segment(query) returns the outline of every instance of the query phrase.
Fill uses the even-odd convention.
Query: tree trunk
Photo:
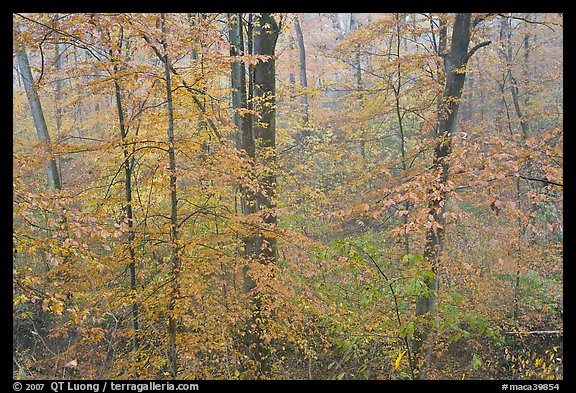
[[[125,121],[124,110],[122,102],[122,94],[118,78],[114,79],[115,97],[123,149],[125,181],[125,202],[124,211],[126,216],[128,227],[128,233],[127,246],[129,254],[129,261],[130,286],[132,301],[131,309],[132,339],[132,351],[136,357],[139,345],[138,303],[136,299],[136,287],[137,283],[136,266],[136,255],[134,247],[135,234],[132,203],[132,167],[134,159],[129,150],[126,138],[128,131]],[[111,48],[110,52],[111,58],[111,62],[115,63],[113,54]],[[122,42],[118,42],[118,50],[122,50]],[[114,72],[118,74],[118,66],[114,65]],[[135,371],[133,376],[138,377],[137,371]]]
[[[172,284],[169,308],[169,321],[168,325],[169,341],[169,367],[172,378],[176,378],[178,373],[178,359],[176,337],[177,333],[176,300],[179,295],[179,286],[180,264],[178,242],[178,227],[177,190],[176,186],[177,180],[174,141],[174,117],[171,78],[167,48],[168,47],[165,23],[165,16],[162,12],[161,17],[161,21],[164,55],[164,72],[166,88],[166,96],[168,116],[168,125],[167,129],[168,143],[169,167],[170,175],[169,179],[170,189],[170,204],[171,208],[170,219],[170,259],[171,269],[170,273]]]
[[[524,138],[528,138],[529,132],[528,125],[525,118],[524,112],[520,105],[518,83],[512,72],[513,51],[512,44],[512,28],[510,24],[511,22],[509,18],[503,18],[504,30],[506,41],[506,48],[505,57],[507,68],[507,76],[511,83],[510,87],[514,108],[519,121]],[[528,52],[526,49],[525,56],[528,56]]]
[[[231,61],[231,92],[233,112],[233,121],[238,129],[235,137],[236,147],[239,149],[243,148],[244,139],[246,140],[248,149],[246,152],[251,158],[253,155],[253,143],[250,143],[251,137],[249,128],[249,118],[243,110],[247,110],[246,72],[244,62],[238,61]],[[242,15],[241,13],[232,14],[228,12],[229,30],[230,56],[233,60],[236,57],[244,54]]]
[[[355,77],[355,84],[359,90],[362,86],[362,73],[361,66],[360,49],[360,45],[356,43],[355,47],[355,51],[354,55],[355,57],[354,61]],[[358,17],[358,13],[350,13],[350,31],[356,30],[359,26]]]
[[[436,177],[432,187],[428,191],[428,207],[431,226],[427,231],[423,257],[428,267],[433,273],[433,277],[426,279],[428,292],[417,299],[416,304],[416,316],[423,318],[423,327],[417,333],[413,344],[419,370],[418,379],[425,379],[430,362],[434,343],[430,340],[429,333],[436,328],[432,323],[437,314],[436,300],[439,283],[439,259],[444,245],[445,223],[444,213],[447,201],[447,194],[445,189],[450,167],[449,160],[452,147],[452,138],[456,128],[456,121],[466,73],[466,65],[470,57],[481,47],[491,42],[484,42],[468,50],[471,33],[471,13],[458,13],[455,18],[452,34],[450,51],[443,56],[445,76],[445,80],[442,104],[440,108],[437,140],[434,152],[433,167]]]
[[[62,189],[61,180],[55,158],[52,149],[50,137],[44,116],[40,100],[36,88],[34,84],[27,54],[23,46],[16,54],[18,64],[23,81],[28,100],[35,126],[39,140],[48,154],[48,158],[46,163],[48,183],[49,188],[60,190]]]
[[[275,199],[276,183],[275,167],[276,163],[276,140],[275,117],[276,111],[275,90],[275,45],[279,33],[278,26],[271,14],[263,13],[259,18],[259,23],[255,30],[254,49],[254,54],[271,56],[266,62],[258,62],[254,68],[254,95],[259,105],[258,109],[259,121],[254,124],[254,133],[257,138],[258,146],[266,166],[265,174],[261,180],[261,189],[258,195],[258,204],[261,210],[275,209],[276,205]],[[272,261],[276,259],[276,239],[264,237],[264,241],[269,245],[263,248],[263,260]],[[265,223],[275,225],[277,221],[274,211],[264,211],[263,218]]]
[[[257,16],[254,26],[253,49],[255,55],[266,55],[271,57],[266,61],[259,61],[254,67],[253,74],[254,82],[254,96],[257,106],[258,120],[253,123],[253,132],[259,157],[264,162],[265,172],[260,179],[260,189],[257,194],[254,209],[260,213],[264,223],[268,230],[273,229],[277,222],[275,210],[276,184],[275,167],[276,163],[275,96],[275,47],[279,32],[278,26],[271,13],[262,13]],[[259,376],[264,376],[269,368],[268,352],[265,347],[262,338],[264,319],[262,315],[262,302],[255,282],[250,279],[246,284],[244,289],[251,292],[251,303],[252,311],[245,340],[251,357],[257,364]],[[251,249],[252,255],[258,262],[263,264],[274,263],[276,259],[276,239],[260,231],[251,241],[248,245]]]
[[[357,44],[353,47],[355,48],[354,53],[353,67],[354,71],[354,80],[355,88],[357,92],[357,100],[360,105],[363,97],[362,91],[363,87],[362,76],[361,62],[360,49],[360,44]],[[362,157],[365,170],[368,170],[367,165],[366,133],[365,127],[362,127],[360,131],[360,136],[359,140],[360,148],[360,153]],[[350,13],[349,31],[356,30],[359,26],[358,17],[358,13]]]
[[[294,24],[299,52],[300,83],[303,90],[302,99],[303,121],[304,132],[303,135],[307,137],[308,131],[309,115],[309,111],[308,94],[306,90],[308,86],[307,81],[306,56],[304,40],[300,23],[298,16],[295,15],[294,20]]]
[[[243,151],[250,164],[250,172],[247,177],[252,178],[253,174],[252,170],[256,157],[256,151],[252,125],[252,116],[243,111],[249,109],[248,94],[252,95],[251,82],[248,93],[246,83],[246,71],[243,61],[231,61],[231,78],[233,114],[233,121],[239,130],[238,138],[236,138],[237,148]],[[228,14],[229,26],[230,56],[234,57],[244,53],[244,40],[242,26],[242,13]],[[241,202],[241,210],[243,215],[251,215],[258,211],[258,206],[255,193],[251,188],[240,185]],[[249,228],[249,233],[243,237],[244,256],[249,257],[257,255],[257,235]],[[249,269],[246,265],[242,270],[243,278],[242,288],[244,293],[249,293],[256,285],[247,273]],[[248,52],[251,52],[251,40],[248,44]]]
[[[403,20],[398,13],[396,16],[396,47],[397,69],[397,79],[396,84],[392,86],[395,100],[395,110],[398,123],[398,127],[400,139],[400,153],[402,160],[401,166],[404,173],[406,172],[407,168],[406,150],[405,141],[405,133],[403,121],[404,114],[402,112],[400,103],[401,99],[402,80],[401,55],[401,21]],[[404,250],[405,254],[409,254],[409,234],[407,230],[404,235]],[[403,224],[408,225],[408,213],[403,215]],[[407,200],[404,207],[406,211],[410,211],[410,204]]]

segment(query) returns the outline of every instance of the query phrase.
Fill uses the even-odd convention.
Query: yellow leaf
[[[60,315],[62,315],[63,309],[63,303],[60,301],[56,301],[53,301],[52,310],[55,314]]]
[[[404,352],[399,353],[395,362],[394,369],[397,370],[399,366],[402,359],[402,358],[406,352],[406,350],[402,351]]]

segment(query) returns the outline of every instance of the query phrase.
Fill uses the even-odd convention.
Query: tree
[[[112,38],[109,31],[105,32],[111,45],[109,50],[110,60],[115,77],[114,82],[114,95],[115,99],[121,139],[122,143],[123,163],[125,181],[124,179],[125,186],[124,191],[125,201],[124,210],[128,227],[127,246],[129,257],[129,263],[128,267],[130,276],[130,289],[132,293],[131,316],[131,323],[133,331],[132,336],[132,349],[135,359],[138,352],[139,344],[138,302],[136,298],[137,294],[137,263],[135,245],[136,234],[134,226],[133,201],[132,195],[133,191],[132,181],[133,175],[133,168],[135,163],[134,156],[134,147],[131,150],[127,139],[129,128],[126,124],[124,107],[122,97],[122,92],[118,75],[120,71],[118,63],[122,62],[118,59],[125,55],[122,53],[124,44],[123,40],[124,36],[122,27],[120,27],[116,45],[112,45]],[[138,377],[138,372],[135,368],[133,376]],[[113,48],[118,49],[115,53]]]
[[[306,90],[308,87],[306,67],[306,56],[305,45],[302,31],[299,19],[297,15],[295,15],[294,20],[294,27],[296,34],[299,51],[299,59],[300,81],[301,86],[303,90],[302,97],[303,123],[305,131],[308,127],[309,119],[309,112],[308,93]],[[306,130],[302,136],[306,136],[307,131]]]
[[[270,235],[277,223],[276,210],[276,177],[275,170],[276,158],[275,93],[276,77],[274,51],[280,30],[274,16],[269,13],[263,13],[256,16],[254,23],[254,32],[253,51],[254,55],[263,55],[267,57],[255,65],[253,71],[254,95],[256,118],[253,122],[252,132],[256,153],[263,166],[263,173],[259,180],[259,189],[253,200],[248,199],[251,203],[255,203],[254,208],[261,218],[265,229],[248,240],[246,250],[250,258],[262,264],[271,264],[275,263],[277,251],[275,237]],[[258,363],[258,373],[263,374],[267,371],[268,365],[267,353],[263,341],[263,324],[262,301],[258,292],[257,283],[249,278],[244,285],[244,291],[251,292],[252,304],[252,309],[245,341],[252,358]]]
[[[436,311],[436,294],[439,283],[439,261],[443,246],[446,220],[444,214],[447,201],[445,189],[450,167],[450,157],[452,146],[452,139],[456,129],[456,121],[466,74],[466,68],[468,61],[477,50],[492,43],[486,40],[469,49],[472,28],[481,20],[476,18],[473,23],[471,13],[465,14],[456,14],[452,31],[450,48],[448,52],[442,53],[445,76],[445,81],[440,110],[438,114],[439,119],[432,168],[434,179],[433,186],[428,190],[430,226],[426,234],[426,239],[423,256],[432,274],[427,280],[428,293],[418,299],[416,303],[416,316],[426,315],[427,320],[420,336],[414,340],[414,351],[421,365],[418,376],[419,379],[425,379],[434,343],[428,343],[425,351],[421,351],[423,343],[429,336],[432,320]]]
[[[37,92],[32,75],[28,58],[25,47],[23,46],[16,51],[16,57],[24,85],[34,123],[39,141],[43,146],[48,157],[46,161],[46,165],[48,182],[48,186],[53,189],[59,190],[63,187],[52,148],[50,136],[44,115],[40,99]]]
[[[244,54],[244,45],[243,22],[242,13],[236,13],[234,14],[228,13],[228,37],[230,45],[231,69],[231,93],[232,99],[233,121],[239,131],[236,135],[236,147],[244,150],[249,157],[254,158],[254,152],[253,139],[251,135],[251,128],[250,117],[247,113],[248,106],[247,101],[246,71],[244,63],[240,60],[233,59]]]
[[[168,47],[166,25],[166,18],[164,12],[160,16],[161,20],[162,38],[162,44],[164,52],[164,72],[168,118],[167,130],[168,142],[168,155],[170,175],[170,257],[172,289],[168,311],[170,316],[168,317],[169,323],[168,327],[169,341],[169,366],[172,377],[176,378],[178,374],[178,357],[176,337],[177,335],[177,316],[175,315],[176,303],[179,294],[180,266],[181,264],[179,254],[178,212],[177,179],[176,164],[174,142],[174,114],[172,94],[171,75],[171,71],[169,66]]]
[[[562,377],[563,146],[562,17],[555,14],[356,14],[180,13],[168,14],[96,13],[14,14],[13,131],[13,372],[15,378],[166,379],[546,379]],[[66,186],[46,190],[46,165],[53,157]],[[35,93],[45,126],[39,134],[29,99]],[[280,34],[285,21],[294,22],[292,34]]]

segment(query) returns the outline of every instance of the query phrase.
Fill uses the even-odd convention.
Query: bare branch
[[[548,23],[535,21],[524,18],[519,16],[515,16],[513,15],[509,16],[502,14],[497,14],[500,16],[505,18],[509,18],[526,22],[526,23],[531,24],[540,25],[544,26],[548,28],[554,32],[557,32],[549,25],[559,26],[559,25],[552,23]]]
[[[496,15],[493,13],[488,13],[484,15],[480,15],[476,16],[473,22],[472,26],[475,27],[480,23],[486,19],[493,15]]]
[[[536,181],[541,182],[547,184],[551,184],[559,187],[563,187],[563,184],[548,180],[549,179],[544,179],[528,177],[523,175],[518,175],[520,178],[531,181]]]

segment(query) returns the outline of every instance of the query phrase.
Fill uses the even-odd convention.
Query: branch
[[[213,121],[206,114],[206,109],[202,102],[196,96],[196,94],[205,94],[205,93],[188,85],[184,79],[182,79],[183,87],[192,93],[192,98],[193,100],[204,116],[210,128],[213,132],[219,141],[222,140],[222,137]],[[175,75],[181,76],[174,67],[160,52],[151,42],[145,33],[141,33],[143,38],[149,45],[159,59],[168,66],[169,70]]]
[[[509,16],[502,14],[498,14],[498,16],[505,18],[511,17],[509,18],[513,19],[523,21],[529,24],[541,25],[546,27],[554,32],[557,32],[550,25],[550,24],[556,26],[561,26],[557,24],[549,22],[548,23],[544,22],[540,22],[531,20],[518,16],[511,15]]]
[[[40,22],[27,17],[21,14],[17,13],[14,14],[28,21],[36,24],[46,28],[58,34],[58,35],[70,37],[73,40],[69,42],[67,41],[64,42],[71,44],[71,45],[85,50],[97,60],[101,62],[101,58],[95,53],[97,53],[105,58],[108,58],[106,52],[101,52],[92,44],[86,42],[74,35],[68,33],[62,30],[52,27]]]
[[[396,317],[397,317],[398,326],[399,328],[402,324],[397,297],[397,296],[392,285],[392,283],[386,275],[381,269],[375,259],[367,252],[362,248],[352,243],[349,244],[363,253],[369,258],[386,281],[391,292],[394,301]],[[407,337],[403,337],[406,346],[406,350],[408,354],[408,358],[411,375],[412,379],[415,380],[414,372],[414,368],[412,362],[412,355],[410,345]]]
[[[492,43],[492,41],[485,41],[483,42],[478,44],[471,49],[470,50],[463,59],[461,64],[466,64],[473,54],[479,49]]]
[[[523,179],[530,181],[536,181],[541,182],[547,184],[551,184],[563,188],[563,184],[552,181],[546,179],[534,178],[518,174],[516,175],[508,175],[511,176],[517,176]]]
[[[15,356],[13,354],[13,362],[16,364],[20,371],[22,377],[25,377],[22,379],[28,379],[29,376],[28,375],[24,369],[17,360]]]
[[[473,22],[473,27],[475,27],[480,23],[491,16],[496,15],[493,13],[487,13],[487,14],[475,17],[474,21]]]

